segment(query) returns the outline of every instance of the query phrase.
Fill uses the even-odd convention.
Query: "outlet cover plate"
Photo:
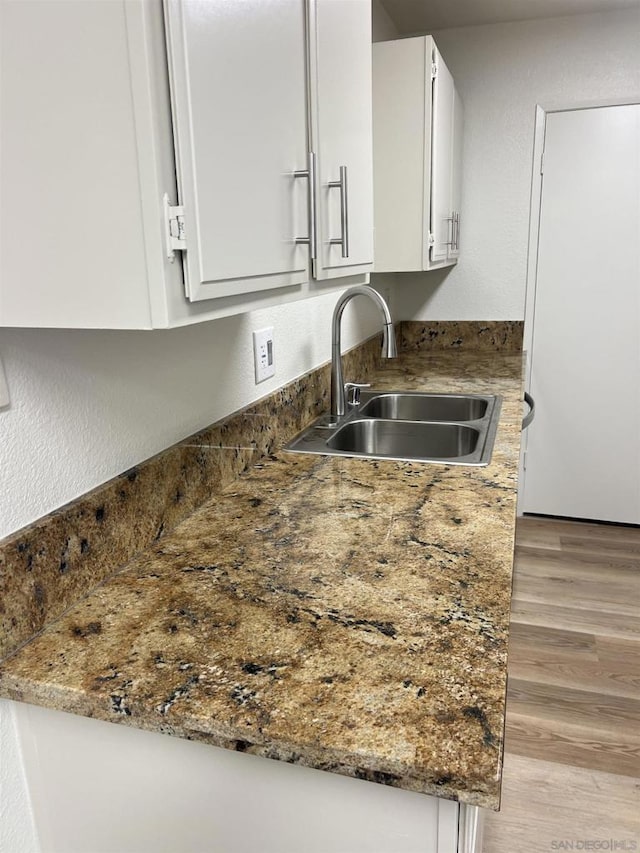
[[[255,380],[257,384],[275,375],[275,363],[273,327],[270,327],[254,331],[253,336],[254,361],[255,371]]]

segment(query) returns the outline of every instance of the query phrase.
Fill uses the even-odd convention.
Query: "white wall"
[[[442,320],[465,319],[523,319],[524,313],[527,249],[535,105],[566,105],[592,100],[634,96],[640,100],[640,10],[624,11],[437,31],[433,34],[446,62],[454,76],[465,106],[463,193],[461,220],[463,255],[457,266],[449,271],[397,274],[394,305],[398,318]]]
[[[398,31],[394,23],[383,6],[380,0],[372,0],[372,41],[374,42],[394,39],[398,37]]]

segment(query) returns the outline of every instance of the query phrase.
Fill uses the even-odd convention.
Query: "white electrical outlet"
[[[273,326],[260,330],[253,331],[254,364],[255,366],[255,382],[257,384],[274,375],[275,371],[274,338]]]
[[[4,369],[3,365],[0,359],[0,408],[2,408],[9,405],[10,402],[8,386],[6,380]]]

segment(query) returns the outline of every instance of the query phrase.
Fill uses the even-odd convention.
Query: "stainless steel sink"
[[[422,458],[427,448],[429,456],[436,459],[458,458],[474,452],[481,434],[477,429],[459,424],[420,422],[374,419],[359,419],[350,421],[340,428],[326,443],[329,448],[346,452],[355,452],[374,457],[397,458]]]
[[[436,462],[455,465],[486,466],[490,460],[497,428],[501,401],[501,397],[486,395],[467,395],[427,394],[408,392],[367,391],[362,393],[362,402],[337,422],[329,417],[320,418],[286,445],[285,449],[294,452],[349,456],[406,461]]]
[[[422,421],[468,421],[482,419],[487,411],[488,403],[487,398],[478,396],[448,395],[429,395],[418,393],[382,393],[372,396],[363,391],[360,414],[367,417],[397,420]],[[372,397],[367,402],[367,397]]]

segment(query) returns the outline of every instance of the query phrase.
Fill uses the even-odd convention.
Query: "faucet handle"
[[[344,387],[345,395],[347,403],[350,407],[354,407],[360,404],[360,389],[372,387],[370,383],[361,383],[345,382]]]

